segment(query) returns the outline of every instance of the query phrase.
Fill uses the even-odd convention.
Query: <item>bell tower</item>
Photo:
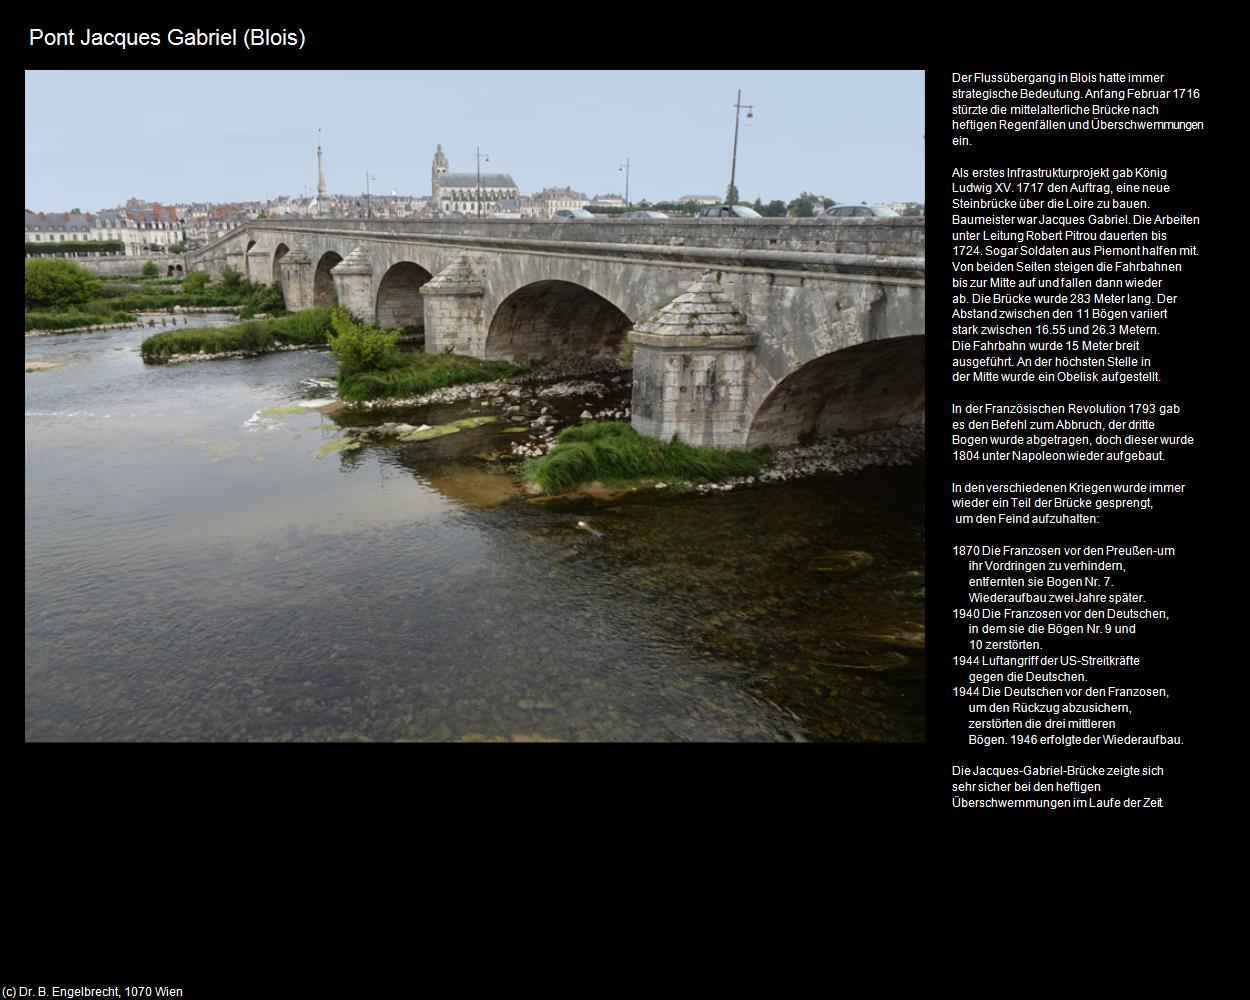
[[[449,163],[443,152],[441,144],[438,144],[431,168],[431,187],[432,193],[431,200],[435,211],[440,208],[440,198],[441,176],[447,173],[449,169]]]

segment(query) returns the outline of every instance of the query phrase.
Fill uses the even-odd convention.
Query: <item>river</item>
[[[169,366],[144,366],[137,347],[150,330],[134,328],[26,339],[26,358],[63,366],[25,375],[25,732],[27,741],[918,741],[924,738],[923,468],[880,468],[702,496],[649,490],[616,501],[498,502],[511,488],[498,454],[508,448],[503,424],[429,440],[324,454],[342,430],[333,418],[300,404],[328,394],[313,381],[336,373],[333,356],[318,350]],[[433,424],[478,411],[445,407],[398,417]],[[394,421],[394,414],[349,419],[349,423]],[[201,326],[235,321],[216,315],[194,319]]]

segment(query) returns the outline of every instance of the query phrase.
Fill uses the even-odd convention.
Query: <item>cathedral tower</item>
[[[441,144],[438,144],[431,168],[431,185],[432,193],[431,200],[433,205],[437,208],[439,204],[439,193],[442,177],[449,171],[449,163],[443,152]]]

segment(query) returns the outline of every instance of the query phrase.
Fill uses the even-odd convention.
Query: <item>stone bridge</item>
[[[515,361],[618,354],[632,346],[634,428],[651,437],[724,447],[783,446],[818,436],[924,422],[924,219],[631,221],[570,222],[493,220],[419,221],[310,220],[250,223],[189,256],[192,268],[217,273],[229,265],[260,284],[280,281],[290,310],[338,303],[358,317],[383,327],[425,326],[426,349]]]

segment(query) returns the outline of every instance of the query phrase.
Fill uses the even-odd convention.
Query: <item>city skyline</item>
[[[475,147],[491,157],[482,170],[510,174],[524,194],[567,184],[589,195],[624,194],[626,157],[630,162],[630,200],[669,200],[685,194],[723,195],[728,184],[737,89],[755,113],[739,135],[736,181],[741,200],[789,200],[804,190],[845,202],[924,201],[923,72],[919,71],[752,71],[258,72],[26,72],[26,208],[95,211],[139,197],[165,203],[254,201],[316,193],[318,128],[329,190],[340,195],[365,191],[367,169],[374,194],[429,195],[429,164],[439,143],[457,172],[475,171]]]

